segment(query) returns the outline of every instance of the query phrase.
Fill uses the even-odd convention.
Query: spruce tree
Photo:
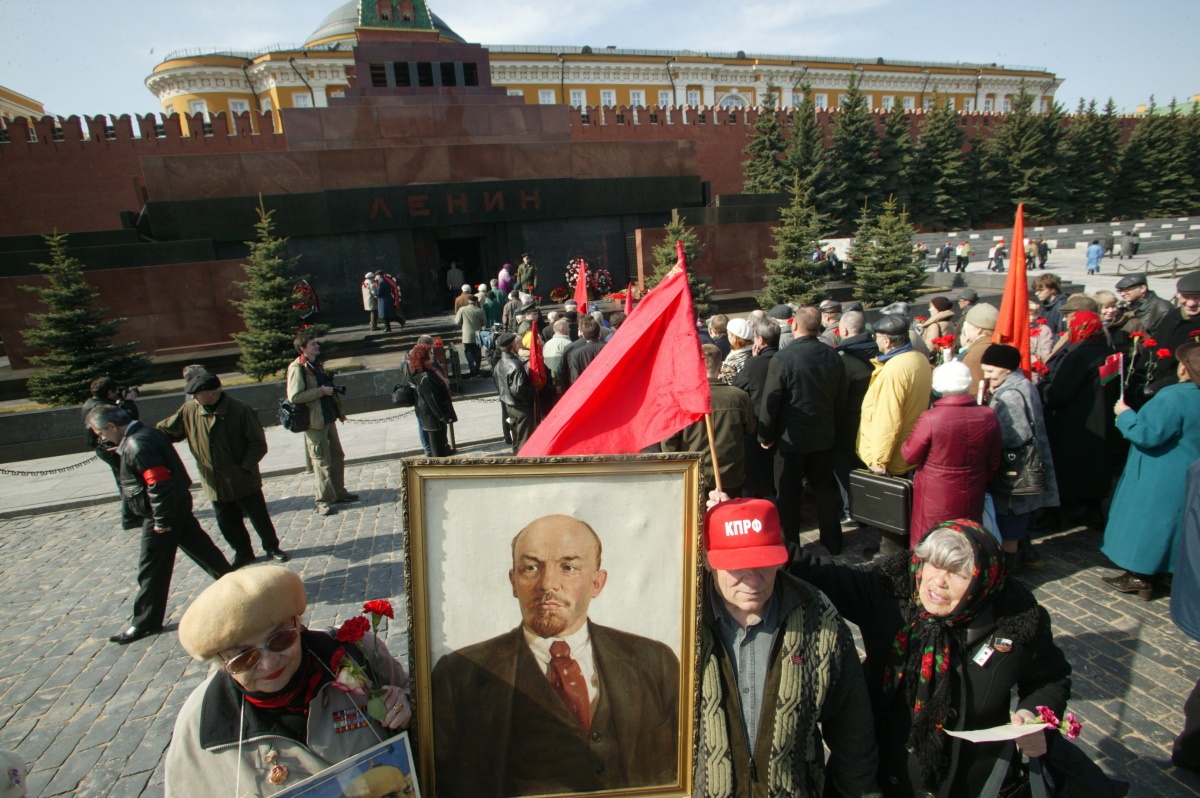
[[[932,230],[958,229],[964,226],[967,218],[963,208],[966,185],[962,151],[964,135],[958,115],[950,107],[948,98],[939,98],[927,115],[921,129],[912,172],[912,196],[910,208],[915,222]]]
[[[1194,208],[1195,183],[1193,176],[1193,156],[1187,149],[1186,121],[1173,101],[1166,113],[1156,113],[1152,98],[1150,111],[1136,126],[1124,151],[1121,163],[1121,213],[1127,217],[1165,217],[1186,215]]]
[[[682,241],[687,265],[688,284],[692,299],[694,311],[697,319],[708,317],[716,312],[716,308],[712,303],[713,291],[710,278],[700,275],[696,266],[703,249],[694,231],[686,226],[686,218],[680,217],[665,225],[664,230],[666,236],[663,243],[653,247],[654,270],[647,282],[648,289],[655,288],[677,263],[676,241]]]
[[[829,154],[829,198],[820,210],[829,217],[839,235],[848,235],[854,228],[852,213],[865,203],[873,207],[876,203],[879,183],[879,136],[875,120],[869,109],[866,95],[862,92],[856,75],[851,74],[845,101],[835,115],[831,146]]]
[[[789,188],[797,187],[803,195],[803,202],[821,208],[828,203],[828,180],[826,174],[827,159],[824,131],[817,119],[811,86],[805,83],[802,87],[801,103],[792,112],[790,133],[786,144],[785,161],[789,177]]]
[[[1002,199],[1004,192],[1001,170],[997,163],[998,157],[990,139],[974,136],[968,144],[968,150],[963,161],[966,186],[963,199],[963,208],[966,219],[965,228],[972,229],[980,227],[990,222],[1003,223],[1011,222],[1010,207],[1006,199]]]
[[[781,193],[786,191],[788,180],[787,169],[782,157],[785,148],[783,128],[780,122],[780,113],[775,107],[775,99],[778,95],[777,87],[769,87],[765,106],[758,109],[758,115],[754,123],[752,138],[742,154],[749,156],[749,160],[743,162],[744,178],[744,193],[756,194],[767,193]]]
[[[915,262],[912,251],[911,236],[913,231],[906,212],[899,209],[896,202],[889,198],[883,205],[882,212],[873,218],[864,212],[859,221],[851,252],[856,281],[856,298],[866,305],[884,305],[899,301],[911,302],[917,297],[925,278],[923,265]]]
[[[1025,203],[1028,221],[1045,221],[1054,218],[1058,210],[1059,177],[1058,144],[1062,130],[1032,112],[1034,98],[1022,84],[1020,92],[1014,101],[1012,108],[990,142],[1000,195],[996,198],[1000,207],[1014,207],[1019,203]],[[1061,108],[1056,113],[1061,122]]]
[[[90,396],[90,384],[97,378],[107,376],[124,386],[136,386],[148,380],[150,362],[138,349],[137,341],[117,345],[112,341],[126,318],[105,318],[108,308],[93,307],[99,292],[86,281],[82,263],[67,254],[67,235],[57,233],[43,237],[49,248],[50,262],[35,264],[48,281],[48,286],[21,286],[23,290],[36,294],[46,307],[48,312],[33,315],[35,326],[21,332],[26,343],[44,352],[29,359],[40,370],[28,379],[30,396],[42,404],[65,406],[84,402]]]
[[[1119,132],[1110,102],[1103,116],[1098,111],[1095,99],[1086,104],[1081,100],[1074,119],[1062,141],[1062,154],[1064,186],[1063,218],[1090,222],[1110,219],[1111,196],[1115,179],[1119,144]]]
[[[880,141],[879,160],[879,188],[881,196],[891,196],[902,209],[910,206],[910,185],[913,179],[914,145],[912,135],[912,123],[910,114],[900,106],[894,105],[885,117],[884,130]]]
[[[811,253],[815,247],[824,247],[822,237],[826,222],[813,205],[806,202],[804,188],[793,188],[791,205],[781,210],[781,224],[773,229],[775,257],[766,260],[765,288],[758,301],[764,309],[791,302],[812,303],[824,298],[826,278],[820,264],[811,261]]]
[[[232,336],[243,351],[237,364],[241,371],[259,381],[283,371],[295,357],[293,341],[301,324],[301,312],[292,306],[296,303],[294,286],[299,277],[294,273],[299,257],[287,257],[287,239],[275,237],[272,216],[274,211],[267,211],[260,198],[256,227],[257,239],[247,243],[251,253],[243,266],[248,279],[235,284],[244,292],[246,299],[231,301],[240,312],[247,330]]]

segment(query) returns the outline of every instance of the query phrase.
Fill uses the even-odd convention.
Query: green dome
[[[357,0],[349,0],[331,12],[305,42],[306,46],[317,41],[334,37],[353,37],[354,29],[360,25],[361,3]],[[429,12],[433,28],[437,30],[441,38],[461,43],[466,42],[435,14]]]

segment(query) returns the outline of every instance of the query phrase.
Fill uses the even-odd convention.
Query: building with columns
[[[491,82],[528,104],[619,107],[681,106],[738,108],[773,104],[795,106],[802,85],[811,85],[818,108],[837,108],[851,76],[857,73],[872,108],[928,109],[938,96],[947,96],[956,110],[1003,114],[1023,86],[1038,98],[1035,111],[1051,103],[1061,80],[1043,68],[977,64],[897,61],[880,58],[820,57],[773,54],[640,50],[614,48],[484,45],[490,54]],[[169,54],[146,80],[147,88],[157,96],[165,114],[271,112],[278,130],[280,108],[327,107],[330,99],[344,97],[352,70],[356,28],[379,25],[387,15],[427,14],[429,18],[415,21],[437,31],[441,42],[463,43],[462,39],[435,14],[408,0],[379,0],[374,6],[350,0],[334,10],[301,45],[272,45],[253,52],[186,49]],[[441,85],[433,63],[411,79]]]

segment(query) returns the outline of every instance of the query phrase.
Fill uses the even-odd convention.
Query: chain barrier
[[[78,469],[99,458],[94,455],[85,460],[72,465],[50,470],[38,471],[30,471],[12,470],[0,468],[0,475],[9,476],[37,477],[54,475],[71,471]]]
[[[351,424],[370,425],[384,423],[396,420],[410,415],[414,413],[415,409],[408,409],[393,415],[380,418],[370,419],[361,419],[347,418],[344,423]],[[492,395],[468,398],[465,394],[460,394],[453,398],[456,404],[463,404],[471,402],[497,400],[496,396]]]
[[[1143,272],[1150,275],[1152,269],[1161,270],[1162,274],[1169,270],[1171,278],[1176,277],[1179,269],[1194,266],[1200,263],[1200,257],[1192,261],[1183,261],[1178,258],[1174,258],[1169,262],[1161,264],[1156,264],[1148,260],[1137,266],[1129,267],[1125,266],[1123,262],[1118,261],[1117,274],[1121,274],[1123,271],[1132,273]]]

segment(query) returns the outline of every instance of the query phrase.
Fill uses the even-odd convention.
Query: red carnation
[[[921,671],[921,679],[927,681],[933,676],[934,655],[931,653],[927,653],[922,656]]]
[[[1041,327],[1033,327],[1030,331],[1030,336],[1035,337],[1041,333]]]
[[[1189,333],[1189,337],[1196,341],[1200,341],[1200,330],[1194,330]]]
[[[369,620],[363,616],[359,615],[349,619],[343,623],[337,632],[337,638],[339,642],[348,643],[356,643],[362,640],[365,633],[369,630],[371,625]]]
[[[1130,339],[1135,340],[1139,340],[1146,337],[1145,333],[1138,331],[1140,332],[1134,332],[1129,335]]]
[[[921,316],[915,316],[915,321],[919,322],[923,322],[927,321],[927,317]]]
[[[1143,344],[1148,348],[1153,348],[1157,346],[1158,342],[1153,338],[1145,338]]]
[[[344,648],[339,647],[335,651],[330,662],[330,669],[336,672],[347,653]]]
[[[394,619],[394,613],[392,605],[386,600],[379,599],[366,602],[363,607],[363,612],[376,615],[384,616],[390,619]]]
[[[1160,358],[1167,358],[1171,356],[1171,350],[1167,348],[1161,348],[1156,351],[1156,355]]]
[[[1042,317],[1038,317],[1035,322],[1039,325],[1045,325],[1048,323],[1047,322],[1046,318]]]

